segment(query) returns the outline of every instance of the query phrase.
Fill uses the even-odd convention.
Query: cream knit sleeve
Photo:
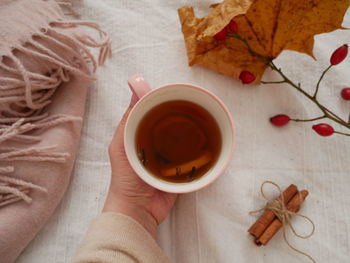
[[[125,215],[111,212],[106,212],[98,216],[91,225],[85,238],[81,245],[81,246],[72,262],[77,263],[133,263],[137,262],[144,263],[170,263],[170,261],[163,252],[149,233],[137,222],[131,218]]]

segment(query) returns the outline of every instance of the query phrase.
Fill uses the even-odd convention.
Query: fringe
[[[72,0],[56,0],[56,1],[61,7],[66,9],[69,12],[65,13],[65,15],[69,15],[77,17],[80,17],[80,14],[74,10],[72,2]]]
[[[57,115],[51,116],[45,111],[45,107],[51,103],[52,97],[57,89],[62,83],[70,81],[71,74],[88,81],[94,81],[93,74],[96,70],[98,65],[102,65],[111,54],[111,41],[107,33],[102,30],[96,23],[89,21],[53,21],[47,27],[39,30],[26,42],[20,46],[13,47],[10,54],[0,55],[0,164],[11,161],[11,165],[0,166],[0,208],[18,201],[32,202],[32,198],[29,196],[31,191],[35,190],[46,193],[47,189],[30,182],[14,178],[15,170],[14,162],[19,161],[64,163],[70,157],[68,153],[54,152],[55,146],[42,148],[34,147],[5,147],[4,142],[15,142],[23,144],[38,143],[41,139],[40,135],[27,134],[33,131],[47,129],[63,123],[81,121],[82,119],[78,117],[63,115]],[[31,61],[36,60],[39,64],[47,65],[50,70],[45,74],[39,73],[25,65],[27,60]],[[56,0],[57,4],[68,11],[67,15],[80,16],[73,8],[71,0]],[[98,40],[89,35],[76,30],[81,27],[87,27],[96,31],[99,36]],[[89,48],[99,48],[98,60],[95,59]]]

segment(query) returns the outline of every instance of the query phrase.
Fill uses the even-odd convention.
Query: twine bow
[[[304,252],[296,248],[290,244],[287,238],[286,231],[286,227],[289,226],[295,236],[299,238],[306,239],[310,237],[314,234],[315,228],[315,224],[310,218],[299,213],[289,211],[285,204],[283,195],[280,187],[275,183],[271,181],[266,181],[262,183],[260,190],[263,197],[267,202],[266,206],[263,208],[255,211],[251,211],[250,214],[251,214],[263,211],[267,209],[271,210],[282,223],[283,235],[284,239],[286,243],[290,248],[296,252],[305,256],[311,260],[312,262],[317,263],[311,256]],[[309,234],[303,235],[297,233],[291,221],[292,216],[298,216],[305,219],[312,224],[312,228]],[[263,188],[265,184],[270,184],[275,186],[278,190],[280,194],[281,198],[275,199],[268,198],[265,193]],[[300,205],[302,203],[303,199],[299,191]]]

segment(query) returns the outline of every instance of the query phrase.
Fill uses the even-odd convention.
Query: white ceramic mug
[[[131,89],[138,99],[137,103],[135,104],[128,117],[125,128],[124,138],[124,142],[126,154],[131,166],[141,179],[150,185],[160,190],[173,193],[183,193],[195,191],[204,187],[211,183],[222,174],[232,157],[235,135],[234,127],[232,118],[227,108],[219,98],[210,92],[202,88],[188,84],[172,84],[151,90],[148,84],[141,75],[135,75],[129,78],[128,83]],[[145,169],[138,157],[135,142],[136,131],[140,122],[149,111],[156,106],[164,102],[173,100],[186,100],[198,104],[207,110],[214,118],[217,122],[220,129],[222,140],[222,147],[217,161],[207,172],[198,179],[188,182],[175,183],[163,180],[153,175]]]

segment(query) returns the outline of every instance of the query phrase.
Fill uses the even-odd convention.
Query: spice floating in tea
[[[196,167],[194,165],[189,173],[188,172],[187,179],[189,181],[191,181],[195,175],[196,171]]]
[[[211,169],[217,160],[221,150],[221,146],[222,142],[220,129],[216,121],[210,113],[202,107],[189,101],[178,100],[176,101],[167,101],[153,108],[145,114],[137,128],[135,139],[136,150],[140,153],[139,156],[140,161],[151,174],[164,180],[172,182],[183,183],[198,179]]]
[[[170,164],[171,162],[172,161],[165,158],[165,157],[160,154],[161,153],[156,152],[155,155],[155,157],[161,161],[166,164]]]
[[[141,162],[145,167],[147,162],[145,151],[144,148],[142,148],[138,155],[139,155],[139,158]]]

